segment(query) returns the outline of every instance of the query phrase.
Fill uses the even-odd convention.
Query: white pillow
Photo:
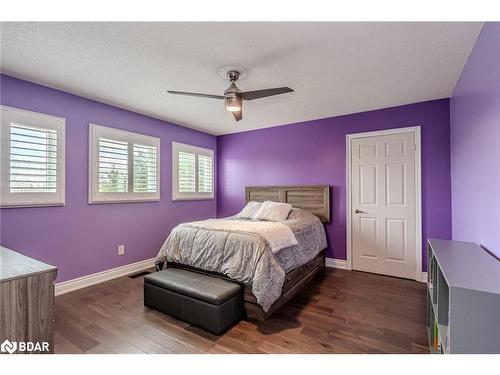
[[[242,211],[237,214],[237,218],[252,219],[254,219],[257,213],[261,207],[262,206],[262,202],[255,202],[254,201],[247,203],[247,204]]]
[[[285,203],[280,203],[268,201],[265,201],[260,208],[255,217],[255,218],[259,220],[276,221],[282,221],[286,220],[292,208],[292,205]]]

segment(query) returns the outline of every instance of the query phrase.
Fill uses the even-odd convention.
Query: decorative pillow
[[[285,203],[280,203],[268,201],[265,201],[260,208],[255,217],[255,218],[259,220],[276,221],[282,221],[286,220],[292,208],[292,205]]]
[[[262,202],[256,202],[252,201],[248,203],[247,204],[242,211],[237,214],[237,218],[251,219],[255,219],[255,216],[261,207],[262,206]]]

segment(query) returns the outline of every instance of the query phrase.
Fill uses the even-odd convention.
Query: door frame
[[[416,254],[416,261],[415,280],[421,282],[423,274],[422,269],[422,257],[423,253],[422,246],[422,234],[421,195],[421,126],[408,127],[366,132],[346,134],[346,195],[347,199],[346,206],[346,216],[347,220],[346,227],[346,235],[347,265],[349,270],[353,270],[352,263],[352,235],[351,228],[352,218],[351,195],[351,143],[353,139],[408,133],[414,133],[415,139],[415,206]]]

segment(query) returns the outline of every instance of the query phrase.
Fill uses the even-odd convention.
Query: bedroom
[[[45,352],[42,346],[29,348],[28,343],[48,343],[48,352],[58,354],[288,353],[361,354],[500,353],[500,241],[495,213],[500,207],[497,193],[500,125],[499,22],[484,22],[24,22],[1,23],[1,185],[0,234],[2,283],[0,344],[17,353]]]

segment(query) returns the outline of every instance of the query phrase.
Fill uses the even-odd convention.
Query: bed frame
[[[329,185],[313,185],[311,186],[250,186],[245,188],[246,202],[255,201],[259,202],[270,201],[288,203],[294,207],[299,208],[312,213],[318,217],[324,223],[330,223],[330,193]]]
[[[255,201],[269,201],[289,203],[295,207],[303,209],[312,213],[318,217],[324,223],[328,223],[330,219],[329,185],[315,185],[313,186],[256,186],[246,187],[246,202]],[[253,294],[250,286],[245,285],[244,294],[244,305],[246,312],[248,318],[262,321],[266,319],[292,298],[319,273],[325,268],[325,250],[323,250],[313,259],[305,264],[287,272],[281,295],[274,303],[267,312],[264,312]],[[186,269],[205,274],[209,274],[224,278],[228,278],[224,275],[211,272],[176,263],[167,262],[167,267],[174,267]]]

